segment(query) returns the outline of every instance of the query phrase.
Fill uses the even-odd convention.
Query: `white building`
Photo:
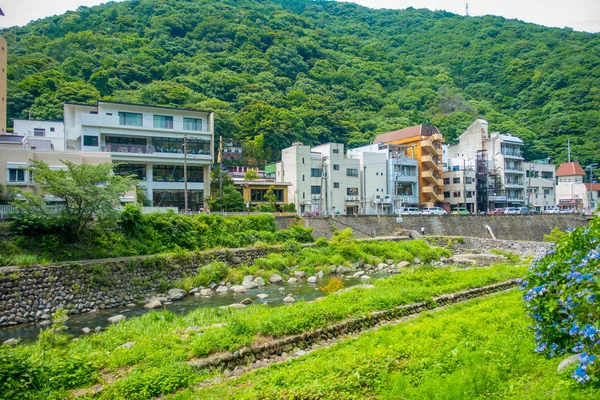
[[[465,208],[472,213],[479,213],[477,201],[476,168],[476,164],[477,158],[473,155],[469,155],[462,157],[448,157],[448,145],[443,145],[442,147],[444,170],[443,172],[444,202],[450,205],[451,210],[458,208]]]
[[[524,163],[525,175],[525,183],[527,187],[526,194],[526,205],[529,207],[541,212],[551,207],[555,207],[557,203],[556,198],[555,180],[556,170],[555,166],[547,160],[539,160],[537,161]]]
[[[73,151],[85,154],[92,153],[109,153],[113,163],[121,163],[115,170],[116,174],[136,175],[155,207],[164,206],[184,207],[184,162],[187,166],[188,209],[196,210],[203,206],[204,201],[210,194],[210,169],[214,144],[214,114],[210,112],[109,102],[99,102],[95,105],[64,104],[64,120],[65,124],[64,145],[67,152]],[[184,157],[184,141],[187,148],[187,157]]]
[[[61,121],[41,121],[33,120],[13,119],[13,131],[15,135],[19,135],[24,137],[24,142],[25,147],[33,150],[50,151],[65,151],[64,123]]]
[[[348,150],[348,157],[360,160],[360,166],[359,170],[361,201],[360,213],[368,215],[381,214],[395,214],[398,208],[404,206],[419,206],[419,186],[418,161],[412,155],[408,155],[407,146],[378,143]]]
[[[289,202],[294,202],[299,213],[312,212],[318,212],[325,215],[338,214],[358,214],[360,205],[360,180],[359,173],[360,163],[358,159],[352,159],[345,157],[343,144],[333,143],[328,143],[311,148],[300,143],[295,143],[290,147],[282,150],[282,160],[276,166],[276,182],[290,182],[289,193],[291,198]]]
[[[586,173],[578,162],[568,162],[560,165],[556,173],[557,180],[556,191],[556,196],[559,206],[562,208],[578,210],[593,211],[598,207],[600,195],[600,184],[595,183],[591,184],[582,182]]]
[[[486,210],[499,207],[516,206],[524,206],[526,201],[525,196],[525,173],[521,148],[524,142],[519,138],[510,134],[503,134],[496,132],[489,134],[488,129],[488,122],[482,119],[478,119],[458,138],[459,144],[449,146],[447,150],[448,158],[453,160],[454,165],[464,165],[463,169],[474,167],[476,175],[477,210]]]

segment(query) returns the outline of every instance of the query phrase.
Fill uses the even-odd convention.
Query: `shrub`
[[[543,241],[546,242],[556,243],[557,242],[565,235],[565,232],[561,230],[557,227],[554,227],[550,233],[545,235],[544,236]]]
[[[536,351],[552,357],[568,352],[579,353],[579,366],[571,376],[582,383],[591,380],[597,380],[600,376],[600,362],[596,359],[600,353],[600,323],[598,319],[600,307],[599,289],[600,279],[600,218],[596,217],[587,226],[573,230],[562,237],[544,256],[533,261],[528,274],[522,285],[528,313],[535,322],[534,329],[537,347]]]
[[[328,284],[323,287],[319,288],[327,294],[333,293],[338,291],[344,288],[344,284],[340,279],[334,278],[329,281]]]

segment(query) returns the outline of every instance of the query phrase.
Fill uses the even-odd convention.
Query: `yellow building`
[[[269,201],[265,199],[265,195],[271,186],[273,187],[273,191],[277,199],[277,204],[279,205],[288,204],[288,187],[292,184],[285,182],[277,182],[257,180],[244,180],[240,181],[236,180],[234,182],[236,189],[242,193],[245,205],[249,202],[251,207],[262,204],[267,204]]]
[[[375,138],[374,143],[398,144],[408,147],[410,152],[414,158],[418,160],[419,186],[419,202],[422,207],[429,207],[440,205],[443,201],[443,181],[441,175],[443,169],[442,156],[442,144],[444,140],[443,136],[435,126],[423,125],[419,125],[381,134]]]
[[[6,108],[7,100],[6,98],[7,94],[7,44],[4,38],[0,35],[0,135],[6,134],[7,119],[6,114],[7,106]]]

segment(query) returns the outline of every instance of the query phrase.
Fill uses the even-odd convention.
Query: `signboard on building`
[[[507,196],[489,196],[489,201],[496,202],[506,202],[507,200]]]

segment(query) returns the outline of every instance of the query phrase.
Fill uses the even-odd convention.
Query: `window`
[[[461,192],[459,191],[454,191],[453,193],[453,197],[458,198],[456,197],[461,197]]]
[[[183,153],[183,138],[168,138],[158,137],[153,139],[154,150],[155,152],[172,153]],[[210,141],[203,139],[188,138],[186,142],[187,153],[194,155],[194,154],[207,155],[211,154],[210,149]]]
[[[554,172],[546,172],[542,171],[542,178],[547,179],[552,179],[554,178],[553,173]]]
[[[346,174],[347,176],[358,177],[358,169],[348,168],[346,170]]]
[[[8,168],[9,179],[9,183],[21,183],[25,182],[26,170],[21,168],[10,168],[9,170]]]
[[[250,192],[250,198],[252,202],[263,202],[267,201],[265,198],[266,193],[268,189],[251,189]],[[281,189],[273,189],[273,193],[276,197],[276,201],[279,202],[283,202],[283,190]]]
[[[399,183],[398,181],[396,189],[396,195],[403,196],[409,196],[413,195],[413,184],[409,183]]]
[[[98,145],[98,137],[96,136],[92,136],[84,135],[83,138],[83,145],[86,146],[93,146],[97,147]]]
[[[340,188],[340,183],[338,182],[334,182],[333,185],[334,188]]]
[[[167,129],[173,129],[173,117],[171,116],[154,115],[153,120],[154,125],[153,123],[154,128]]]
[[[335,171],[339,170],[339,165],[338,164],[334,164],[333,166],[333,170],[337,170]]]
[[[321,169],[317,168],[311,168],[311,177],[317,177],[317,178],[322,176],[322,174]]]
[[[450,184],[450,178],[444,178],[443,182],[445,186],[446,185]]]
[[[544,195],[550,195],[551,193],[551,189],[544,189]]]
[[[34,134],[34,136],[40,137],[44,137],[45,135],[45,129],[43,128],[34,128],[33,132]]]
[[[444,194],[444,198],[450,198],[450,193],[449,191],[445,191]]]
[[[184,173],[183,166],[165,165],[153,165],[153,181],[162,182],[184,182]],[[199,166],[187,166],[187,182],[203,182],[203,167]]]
[[[473,179],[471,177],[467,177],[465,178],[466,180],[466,184],[470,184],[473,183]]]
[[[121,164],[114,167],[113,171],[115,175],[124,176],[135,175],[136,179],[141,180],[146,180],[146,164]]]
[[[119,117],[119,125],[134,126],[143,126],[143,122],[142,114],[140,113],[120,112],[118,113]]]
[[[302,175],[302,180],[304,183],[305,179],[305,175]]]
[[[302,164],[305,164],[305,160],[303,156],[302,159]]]
[[[54,127],[50,127],[50,132],[55,132],[55,128]]]
[[[473,197],[473,193],[475,192],[472,191],[468,191],[466,192],[466,196],[467,198],[471,198]]]
[[[183,120],[184,126],[184,130],[193,131],[202,131],[202,119],[192,118],[188,118],[184,117]]]
[[[321,194],[321,186],[311,186],[311,194],[316,195],[317,195]]]
[[[461,180],[460,177],[454,177],[453,179],[453,183],[456,184],[460,183]]]
[[[347,188],[347,195],[350,196],[358,196],[358,188]]]
[[[338,154],[339,153],[339,149],[334,149],[331,151],[335,154]]]

